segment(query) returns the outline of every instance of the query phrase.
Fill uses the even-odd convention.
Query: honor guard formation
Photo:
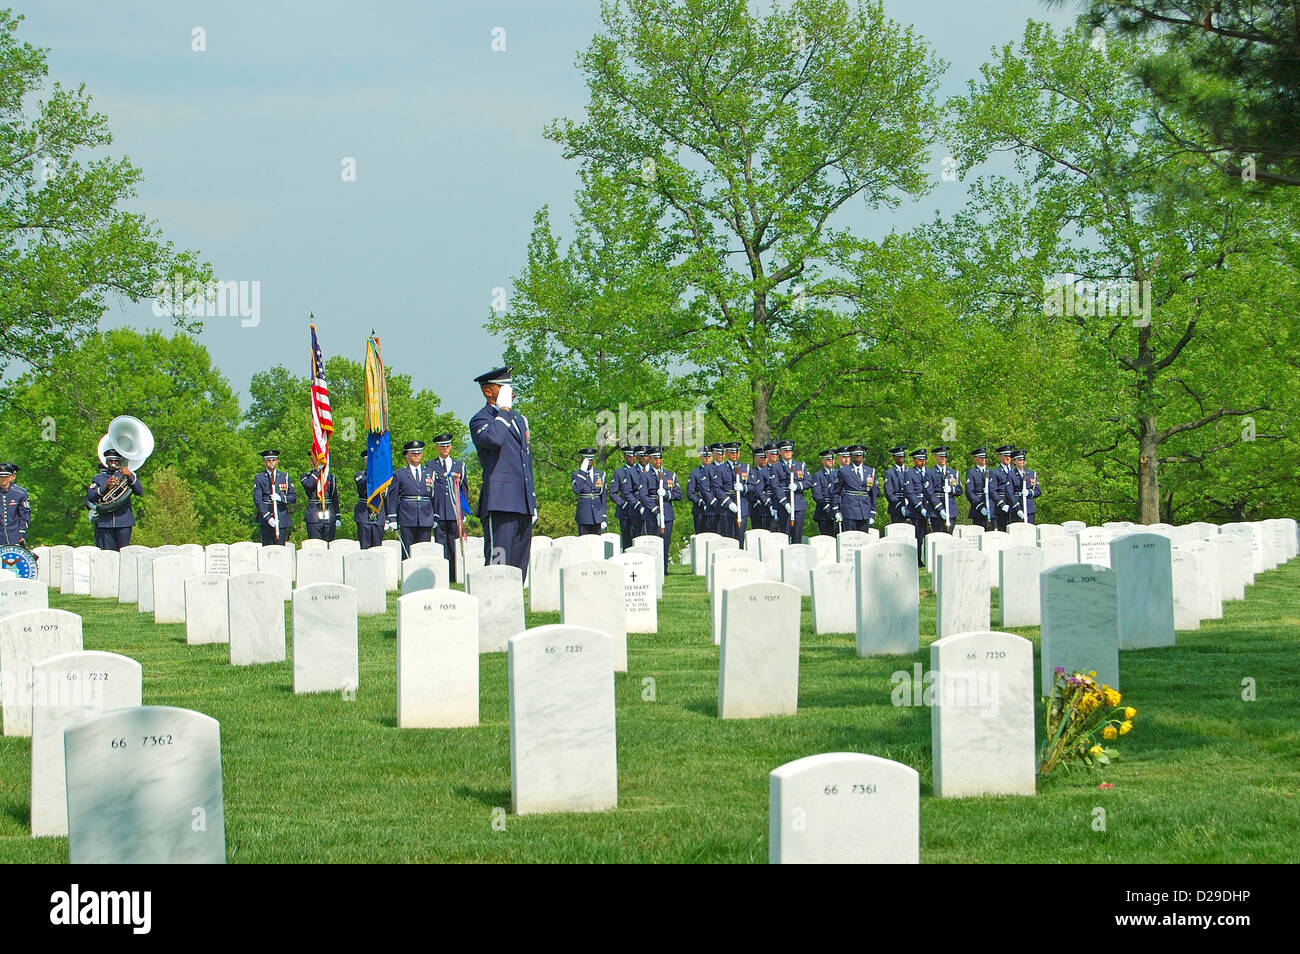
[[[884,494],[889,522],[914,526],[920,564],[927,532],[950,532],[960,517],[958,501],[965,495],[972,524],[1003,531],[1009,523],[1035,522],[1035,499],[1042,494],[1036,473],[1025,468],[1026,451],[1005,445],[998,448],[1000,467],[988,470],[986,447],[971,452],[975,463],[963,476],[949,464],[948,446],[908,451],[902,444],[889,449],[893,462],[880,480],[874,467],[865,463],[866,448],[863,444],[845,445],[820,452],[821,470],[814,474],[796,455],[793,441],[783,440],[752,447],[752,463],[740,461],[740,442],[715,443],[698,450],[699,464],[689,473],[684,496],[691,504],[693,533],[713,532],[742,541],[747,528],[785,533],[793,544],[802,541],[808,508],[807,491],[811,491],[814,522],[821,534],[837,535],[844,530],[865,531],[875,524],[879,495]],[[572,473],[572,489],[577,498],[576,521],[579,535],[601,533],[607,526],[606,494],[618,520],[621,545],[627,550],[640,535],[663,535],[665,556],[669,551],[674,517],[672,502],[683,498],[675,473],[662,469],[662,447],[627,445],[622,447],[624,464],[607,477],[595,468],[597,448],[579,450],[580,468]]]

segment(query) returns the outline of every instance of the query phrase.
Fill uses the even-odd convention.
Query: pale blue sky
[[[341,0],[99,3],[82,0],[8,0],[25,17],[19,38],[49,49],[50,76],[68,85],[85,84],[116,137],[112,152],[126,155],[146,173],[133,207],[155,219],[177,246],[198,249],[222,280],[261,282],[261,324],[246,328],[238,318],[209,318],[200,340],[243,398],[252,374],[280,362],[304,375],[309,367],[307,314],[314,310],[323,352],[363,359],[365,335],[375,327],[389,363],[440,395],[446,406],[467,418],[482,401],[471,377],[498,364],[503,345],[482,329],[495,287],[507,287],[523,265],[534,211],[549,203],[555,227],[567,237],[577,170],[541,132],[555,116],[581,117],[588,96],[573,59],[599,29],[597,0],[477,0],[471,3],[388,2],[380,9]],[[889,16],[915,26],[949,65],[941,93],[960,93],[994,46],[1020,37],[1027,18],[1072,23],[1075,8],[1048,9],[1036,0],[884,0]],[[925,201],[865,220],[872,235],[906,227],[962,202],[962,184],[942,183]],[[148,303],[113,309],[105,326],[160,327]],[[356,182],[341,180],[342,158],[356,159]],[[195,27],[205,30],[206,52],[191,50]],[[505,52],[492,51],[493,29],[505,29]]]

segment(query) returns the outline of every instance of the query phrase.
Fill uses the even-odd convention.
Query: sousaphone
[[[150,430],[143,422],[133,417],[124,415],[113,418],[108,427],[108,431],[101,439],[96,453],[102,465],[109,467],[103,455],[108,449],[115,449],[122,455],[124,464],[133,472],[138,471],[152,453],[155,442]],[[99,512],[113,512],[122,508],[130,499],[132,482],[119,474],[116,469],[110,468],[111,472],[95,509]]]

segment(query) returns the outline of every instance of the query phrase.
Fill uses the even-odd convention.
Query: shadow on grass
[[[31,814],[29,802],[18,802],[5,808],[4,813],[14,820],[20,827],[25,829],[30,833]]]
[[[472,788],[464,786],[459,786],[453,789],[456,795],[468,798],[493,808],[511,804],[512,794],[510,789]]]

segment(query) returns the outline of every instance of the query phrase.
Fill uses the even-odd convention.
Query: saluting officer
[[[1007,491],[1011,507],[1008,518],[1008,524],[1024,522],[1034,525],[1036,509],[1035,499],[1041,495],[1041,488],[1038,482],[1036,472],[1025,470],[1026,453],[1025,449],[1016,449],[1012,456],[1013,466],[1007,486]]]
[[[774,466],[774,479],[769,481],[769,493],[779,493],[778,528],[787,534],[792,544],[802,543],[803,527],[806,515],[807,503],[805,492],[811,484],[811,477],[804,462],[793,459],[794,444],[792,440],[784,439],[776,443],[780,458]]]
[[[973,524],[988,530],[995,528],[994,514],[995,510],[989,471],[987,465],[987,448],[980,447],[971,452],[975,465],[967,470],[965,482],[965,495],[970,505],[970,517]]]
[[[641,500],[648,516],[648,532],[662,537],[664,566],[667,572],[673,524],[675,519],[673,502],[682,500],[682,493],[675,473],[662,468],[662,448],[652,446],[647,449],[650,467],[641,491]]]
[[[437,516],[432,540],[442,544],[452,579],[459,579],[456,562],[456,541],[460,538],[461,526],[458,516],[461,512],[460,489],[466,486],[465,462],[456,460],[451,456],[452,434],[445,432],[435,435],[434,441],[439,456],[428,467],[434,472],[434,511]]]
[[[484,526],[485,563],[503,563],[521,568],[521,576],[526,580],[531,546],[533,522],[537,519],[537,500],[535,491],[528,420],[513,409],[514,399],[510,367],[506,366],[475,377],[487,402],[471,419],[470,432],[477,450],[483,477],[479,500],[479,516]]]
[[[874,468],[864,463],[866,446],[858,444],[849,447],[851,461],[837,470],[835,492],[841,517],[841,532],[847,530],[867,532],[874,523],[879,491]]]
[[[711,462],[711,454],[708,448],[702,448],[698,451],[699,465],[692,469],[689,475],[686,495],[692,506],[693,532],[697,534],[712,530],[709,524],[709,511],[710,491],[709,482],[706,478],[706,469]]]
[[[325,481],[323,500],[317,493],[324,464],[322,461],[311,471],[301,476],[300,482],[307,494],[306,518],[307,538],[334,541],[338,527],[341,523],[339,498],[336,477],[332,472]]]
[[[576,520],[579,535],[601,534],[607,524],[607,511],[605,497],[605,475],[594,468],[594,462],[597,452],[595,448],[584,448],[579,451],[581,462],[579,469],[571,474],[572,491],[577,495]]]
[[[431,542],[433,530],[438,518],[433,501],[435,476],[433,470],[422,464],[424,441],[412,440],[403,445],[406,465],[396,471],[387,499],[388,523],[396,526],[402,543],[402,559],[409,558],[412,544],[422,542]]]
[[[125,465],[123,454],[110,447],[102,454],[106,465],[93,479],[88,489],[85,501],[87,509],[95,513],[95,544],[99,549],[119,551],[130,543],[130,538],[135,519],[130,497],[143,494],[139,478]],[[116,485],[123,479],[130,484],[130,492],[123,506],[108,512],[99,512],[97,506],[110,480]]]
[[[629,549],[636,534],[632,515],[636,513],[635,498],[626,490],[634,479],[631,472],[635,465],[635,448],[630,445],[623,445],[624,464],[613,472],[607,481],[609,498],[614,505],[620,526],[620,538],[623,551]]]
[[[884,477],[883,491],[887,501],[887,511],[890,523],[910,522],[907,514],[908,506],[906,495],[906,478],[904,462],[907,453],[905,446],[895,446],[889,450],[893,462]]]
[[[958,516],[957,500],[961,495],[957,472],[947,464],[949,450],[948,446],[939,446],[932,449],[936,462],[929,475],[936,507],[931,516],[930,531],[935,532],[946,532],[951,533]]]
[[[0,463],[0,544],[25,546],[25,540],[30,522],[30,504],[28,491],[15,483],[15,476],[19,469],[15,462]]]
[[[280,474],[277,468],[279,453],[278,449],[268,449],[260,453],[266,468],[255,477],[253,492],[256,516],[262,545],[285,545],[289,542],[291,523],[289,505],[296,503],[296,491],[291,482],[288,473]]]
[[[1009,492],[1009,485],[1011,481],[1011,457],[1015,447],[1011,445],[1002,445],[997,448],[1000,464],[992,473],[990,489],[995,508],[994,514],[998,531],[1005,531],[1011,511]]]
[[[914,449],[912,456],[913,467],[906,472],[905,489],[909,520],[915,529],[918,566],[922,566],[924,550],[923,541],[928,529],[929,519],[936,509],[931,485],[925,465],[928,455],[925,448]]]
[[[367,476],[364,464],[367,458],[366,451],[361,451],[363,469],[355,475],[354,480],[358,497],[358,501],[354,507],[353,515],[357,528],[357,537],[361,549],[368,549],[382,544],[386,513],[385,498],[382,493],[377,497],[375,513],[371,513],[368,503]]]
[[[813,476],[811,491],[814,502],[814,520],[821,534],[832,535],[837,533],[836,514],[838,510],[833,499],[835,483],[834,451],[827,448],[819,455],[824,469]]]

